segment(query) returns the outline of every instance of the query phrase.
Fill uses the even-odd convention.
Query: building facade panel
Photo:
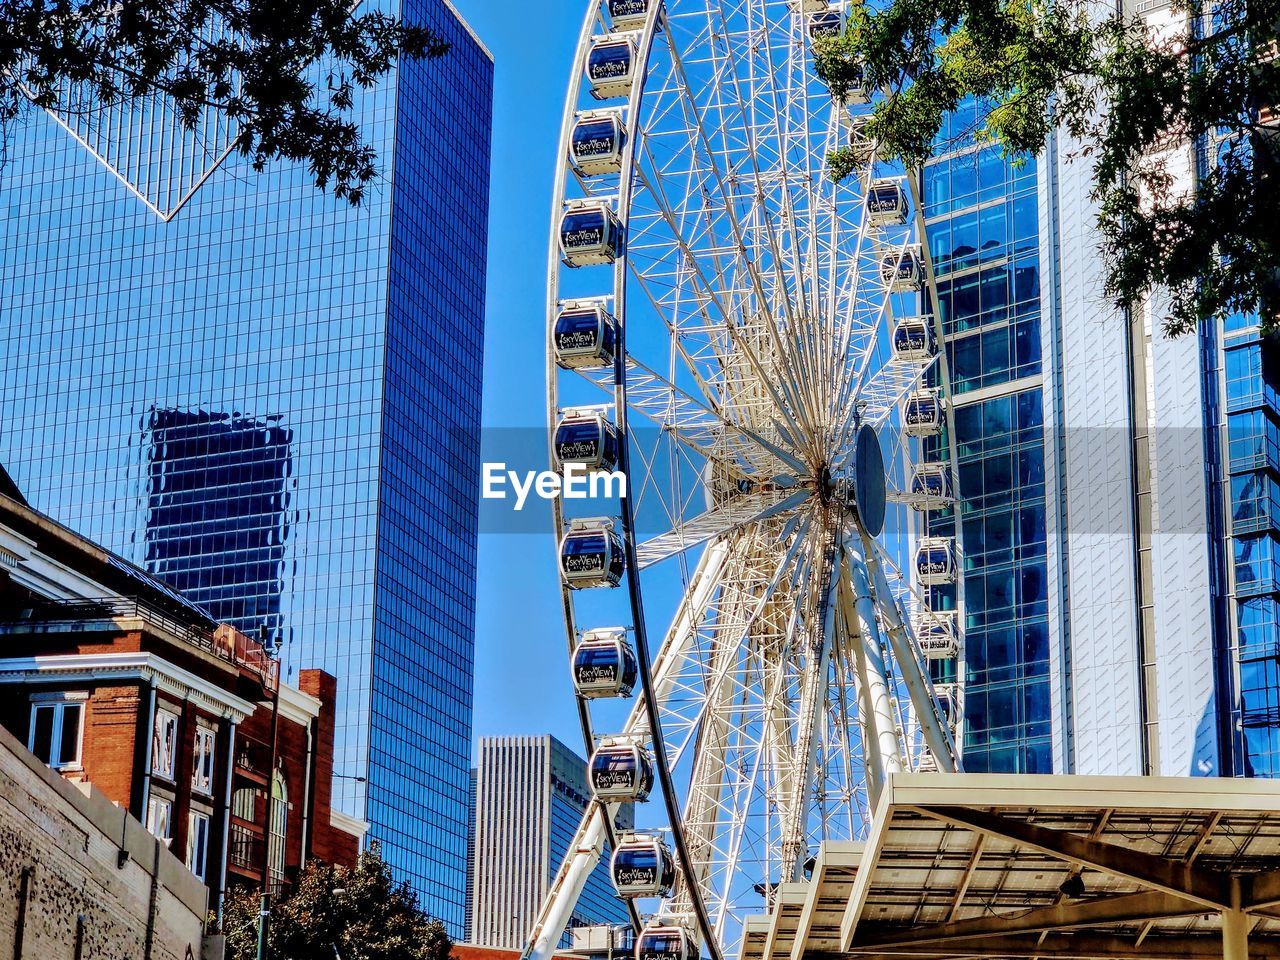
[[[1063,355],[1061,422],[1066,525],[1063,534],[1068,569],[1074,773],[1142,773],[1141,710],[1136,622],[1138,611],[1134,572],[1136,565],[1128,335],[1124,316],[1103,298],[1095,222],[1096,207],[1089,197],[1090,165],[1076,157],[1080,144],[1063,135],[1058,156],[1060,325]]]
[[[1159,736],[1159,773],[1171,776],[1218,775],[1215,676],[1207,666],[1213,662],[1213,627],[1209,563],[1204,432],[1204,396],[1201,386],[1199,345],[1195,338],[1169,339],[1160,331],[1166,311],[1158,294],[1141,311],[1148,331],[1151,371],[1150,405],[1154,413],[1152,471],[1154,495],[1152,565]]]

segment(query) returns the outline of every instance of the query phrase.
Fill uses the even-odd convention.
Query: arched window
[[[284,880],[288,807],[287,785],[282,771],[277,769],[272,779],[269,819],[268,854],[268,879],[270,891],[274,896],[279,892]]]

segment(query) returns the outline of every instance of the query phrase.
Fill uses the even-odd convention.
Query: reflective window
[[[179,743],[178,737],[179,719],[175,713],[163,708],[157,708],[154,716],[151,755],[151,773],[169,780],[173,780]]]
[[[206,877],[209,841],[210,819],[208,815],[202,813],[192,812],[189,817],[188,834],[188,846],[186,860],[187,867],[195,876],[203,881]]]
[[[212,795],[216,755],[216,732],[211,728],[199,726],[196,732],[193,767],[192,790],[207,796]]]

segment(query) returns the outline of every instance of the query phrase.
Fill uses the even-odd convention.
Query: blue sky
[[[545,423],[544,322],[549,208],[559,130],[570,66],[585,7],[584,0],[531,0],[525,3],[454,0],[456,6],[494,54],[496,65],[484,410],[486,427],[543,427]],[[552,733],[579,750],[581,746],[570,684],[550,521],[542,525],[546,535],[483,534],[480,541],[477,610],[475,736]]]

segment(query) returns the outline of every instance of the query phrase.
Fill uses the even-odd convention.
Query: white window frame
[[[205,796],[212,796],[216,763],[216,732],[214,728],[199,724],[196,728],[192,777],[192,791]]]
[[[62,771],[83,771],[83,744],[88,692],[73,692],[36,693],[30,696],[31,708],[29,722],[28,750],[34,753],[36,748],[35,740],[37,712],[42,709],[52,710],[53,720],[51,730],[49,767]],[[67,710],[71,705],[78,706],[79,720],[74,758],[63,759],[60,754],[63,726]]]
[[[288,787],[283,771],[278,768],[274,775],[268,796],[267,813],[267,836],[268,882],[270,890],[274,893],[278,892],[285,878],[286,856],[288,837]]]
[[[168,845],[172,843],[173,813],[173,802],[167,798],[152,795],[148,800],[146,829],[154,836],[163,841]],[[162,826],[165,832],[158,832]]]
[[[180,723],[178,714],[164,706],[157,706],[153,720],[151,773],[172,782],[174,781],[177,756],[179,752],[179,727]],[[171,731],[167,754],[164,748],[164,737],[162,737],[162,727],[167,728]]]
[[[206,878],[208,865],[209,837],[211,829],[211,817],[203,812],[192,811],[189,815],[188,832],[188,846],[186,864],[189,870],[203,882]]]

